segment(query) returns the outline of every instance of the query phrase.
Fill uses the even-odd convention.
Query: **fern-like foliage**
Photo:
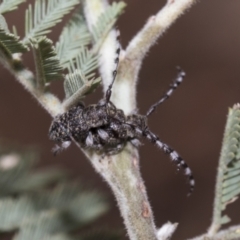
[[[3,0],[0,5],[0,14],[4,14],[4,13],[12,11],[18,8],[18,4],[19,5],[27,0]]]
[[[0,14],[0,28],[4,30],[8,33],[9,33],[8,25],[6,21],[6,20],[3,15]]]
[[[36,188],[40,189],[44,187],[48,184],[56,181],[61,179],[66,175],[58,169],[49,169],[42,171],[33,171],[32,169],[37,161],[32,161],[36,158],[36,154],[32,152],[22,153],[23,154],[11,153],[11,154],[1,151],[0,164],[0,198],[5,197],[11,195],[17,195],[21,193],[24,193],[35,190]]]
[[[77,70],[81,70],[81,71],[86,78],[89,79],[93,77],[94,75],[93,71],[94,72],[97,69],[98,65],[98,57],[86,48],[85,47],[81,47],[83,48],[80,48],[78,53],[75,59],[74,59],[70,62],[67,65],[68,71],[71,73],[75,72]]]
[[[94,232],[92,232],[84,236],[82,240],[98,240],[96,239],[101,240],[118,240],[122,239],[121,236],[121,234],[116,232],[109,232],[109,229],[108,232],[105,232],[101,230],[94,230]]]
[[[36,68],[36,74],[37,88],[40,90],[44,90],[45,86],[47,86],[50,82],[54,80],[62,77],[61,71],[62,71],[59,60],[55,51],[52,41],[48,39],[45,37],[41,37],[38,39],[31,39],[32,46],[35,60]]]
[[[73,7],[79,3],[79,0],[48,0],[46,3],[46,0],[36,0],[35,3],[34,9],[32,9],[31,3],[26,11],[25,20],[25,36],[23,40],[24,44],[28,43],[31,38],[34,38],[46,35],[47,33],[51,32],[51,28],[61,21],[64,15],[65,15],[70,12],[73,8]]]
[[[30,151],[19,153],[1,148],[0,151],[0,239],[1,237],[1,232],[17,231],[13,240],[62,240],[85,239],[82,235],[74,239],[69,232],[89,224],[104,213],[109,208],[104,198],[99,192],[86,190],[78,183],[71,183],[65,178],[68,176],[58,169],[35,171],[33,168],[36,162],[36,153]],[[48,188],[48,184],[54,184],[55,187]]]
[[[101,78],[94,79],[88,80],[79,69],[78,69],[71,73],[65,76],[64,87],[66,98],[63,104],[64,104],[65,108],[67,109],[71,107],[73,103],[74,104],[79,101],[83,98],[88,94],[95,90],[99,85],[101,81]]]
[[[73,60],[81,49],[86,46],[93,42],[94,47],[91,51],[93,56],[97,54],[99,49],[105,38],[116,22],[118,17],[125,7],[125,3],[121,2],[117,3],[113,1],[113,4],[109,6],[105,12],[99,16],[96,26],[93,26],[92,32],[92,36],[90,36],[90,32],[87,27],[87,25],[83,16],[81,9],[80,9],[74,14],[72,18],[63,30],[61,34],[58,42],[56,45],[57,52],[61,60],[61,64],[66,68]]]
[[[59,38],[59,40],[56,45],[56,50],[60,60],[61,65],[65,68],[66,68],[73,59],[76,58],[79,53],[83,48],[91,43],[91,37],[86,24],[82,15],[79,10],[73,15],[73,16],[69,22],[64,28]]]
[[[236,200],[240,192],[240,105],[236,104],[233,108],[229,110],[229,113],[224,135],[223,144],[219,164],[217,180],[216,187],[213,218],[213,223],[212,228],[219,229],[223,224],[227,223],[231,220],[227,215],[223,215],[223,212],[226,208],[226,206]]]
[[[99,49],[101,45],[105,39],[107,35],[117,21],[118,17],[123,11],[126,5],[124,2],[117,2],[119,3],[113,2],[106,10],[106,11],[99,16],[95,26],[92,27],[92,35],[94,43],[94,52],[98,52]]]
[[[52,191],[47,190],[43,191],[38,191],[15,199],[11,198],[5,198],[0,201],[0,230],[4,231],[8,231],[20,228],[19,235],[22,237],[19,239],[24,239],[21,235],[29,234],[34,231],[33,237],[35,235],[34,239],[45,239],[45,237],[60,233],[64,233],[90,223],[105,212],[108,207],[101,194],[93,191],[87,191],[71,184],[63,184],[58,186]]]
[[[0,28],[0,51],[1,57],[9,61],[10,60],[12,60],[12,54],[17,53],[21,53],[27,51],[27,47],[22,44],[15,35],[10,33],[4,29]]]
[[[72,104],[77,102],[93,91],[99,86],[101,80],[100,78],[94,79],[95,73],[94,71],[98,68],[98,60],[97,56],[92,54],[87,48],[82,47],[79,52],[76,58],[71,61],[67,66],[70,73],[66,75],[64,83],[64,87],[65,93],[66,98],[64,104],[66,108],[69,108]]]

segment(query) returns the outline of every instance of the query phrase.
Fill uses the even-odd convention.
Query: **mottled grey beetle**
[[[195,183],[192,172],[184,160],[180,157],[178,153],[166,144],[161,141],[155,134],[150,131],[147,125],[147,117],[155,111],[156,107],[169,98],[173,91],[177,88],[186,74],[178,67],[178,75],[169,89],[159,101],[150,108],[146,115],[132,114],[126,116],[122,110],[117,108],[110,100],[112,88],[117,73],[116,69],[113,73],[113,78],[112,82],[109,86],[104,99],[100,100],[97,104],[86,106],[80,103],[73,107],[68,111],[55,117],[51,125],[49,132],[50,139],[60,143],[53,151],[56,153],[68,147],[73,140],[79,143],[82,148],[94,150],[104,155],[118,154],[125,146],[129,141],[133,146],[138,147],[140,144],[139,138],[144,137],[153,143],[170,156],[173,162],[177,164],[178,168],[182,168],[189,181],[190,188],[189,193],[193,191]],[[120,49],[117,52],[119,56]],[[115,62],[118,63],[118,57]]]

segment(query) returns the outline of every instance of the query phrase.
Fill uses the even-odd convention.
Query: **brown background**
[[[150,105],[155,102],[168,86],[176,73],[175,66],[179,65],[186,71],[187,76],[184,82],[171,99],[159,108],[149,121],[150,128],[180,153],[192,168],[196,181],[196,190],[190,198],[186,197],[188,187],[182,173],[177,173],[175,166],[170,163],[169,157],[152,145],[146,142],[140,150],[141,158],[141,168],[155,216],[156,223],[159,227],[167,221],[180,222],[174,239],[186,239],[202,233],[208,228],[211,219],[214,187],[216,170],[227,112],[229,107],[240,101],[240,0],[202,0],[197,3],[168,30],[151,50],[145,60],[139,77],[138,94],[138,105],[140,113],[145,113]],[[0,137],[26,145],[30,144],[40,146],[42,153],[42,165],[57,165],[73,171],[76,176],[80,176],[91,186],[102,190],[108,197],[112,206],[112,210],[97,223],[109,228],[123,229],[122,221],[110,190],[102,180],[94,171],[89,163],[76,147],[72,147],[55,158],[50,151],[54,143],[48,140],[48,130],[51,120],[49,116],[39,105],[12,77],[1,65],[0,95]],[[164,4],[166,0],[129,0],[125,13],[119,20],[118,25],[121,32],[121,41],[124,48],[146,21],[148,17],[157,12]],[[10,25],[17,25],[19,33],[23,34],[24,19],[23,10],[27,4],[23,4],[19,10],[5,15]],[[239,201],[229,206],[228,211],[235,224],[240,221],[239,215],[240,205]],[[88,104],[95,102],[103,95],[99,90],[87,99]],[[54,91],[58,96],[63,97],[62,83],[54,83]],[[25,57],[25,63],[30,69],[34,70],[32,55],[28,53]],[[61,28],[57,27],[50,36],[55,42]]]

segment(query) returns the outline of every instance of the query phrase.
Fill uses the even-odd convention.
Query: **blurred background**
[[[181,172],[178,173],[168,156],[151,144],[145,141],[140,150],[142,174],[146,184],[149,197],[154,212],[156,225],[159,227],[167,221],[180,223],[173,239],[185,239],[204,233],[210,224],[212,213],[212,209],[216,172],[224,128],[229,107],[240,101],[240,0],[203,0],[198,2],[169,29],[150,50],[142,66],[139,77],[138,92],[138,104],[139,112],[144,114],[148,109],[162,94],[167,88],[176,74],[176,66],[180,66],[186,71],[187,75],[183,83],[173,96],[154,113],[149,120],[149,125],[152,131],[181,154],[193,171],[196,181],[196,188],[191,197],[187,197],[188,187],[186,180]],[[127,239],[119,212],[114,198],[108,186],[94,171],[90,164],[81,152],[74,146],[55,157],[50,151],[55,144],[48,139],[48,130],[52,119],[41,107],[14,79],[4,67],[0,66],[1,75],[0,88],[1,99],[0,104],[0,137],[11,142],[37,146],[41,149],[41,166],[59,166],[72,172],[86,182],[88,186],[99,189],[107,195],[112,207],[110,211],[95,224],[108,228],[123,229],[123,239]],[[124,49],[130,40],[141,28],[149,17],[159,11],[165,4],[166,0],[125,0],[128,5],[124,13],[120,18],[117,25],[121,33],[121,43]],[[17,26],[19,34],[23,36],[24,28],[24,10],[28,4],[21,4],[19,10],[5,15],[11,29],[12,24]],[[231,224],[239,223],[240,201],[228,206],[228,212],[232,220]],[[102,96],[101,88],[86,99],[86,103],[96,103]],[[62,82],[55,82],[53,88],[56,95],[63,99]],[[63,25],[59,24],[49,36],[53,41],[57,41]],[[27,53],[24,58],[25,65],[34,71],[34,67],[31,53]],[[68,20],[67,16],[64,21]]]

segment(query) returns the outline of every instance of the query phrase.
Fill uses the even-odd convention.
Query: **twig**
[[[157,230],[154,223],[153,214],[147,196],[144,183],[141,176],[139,168],[139,157],[136,149],[129,144],[120,154],[103,158],[95,153],[88,151],[84,151],[95,168],[107,182],[110,186],[117,200],[128,233],[131,240],[166,240],[174,232],[175,228],[173,227],[166,233]],[[169,0],[164,8],[155,16],[150,18],[145,26],[133,39],[130,43],[125,54],[123,50],[120,59],[120,66],[118,70],[118,76],[113,88],[112,100],[114,104],[128,114],[135,110],[136,106],[136,83],[139,70],[145,54],[158,38],[186,9],[190,7],[195,0]],[[15,68],[14,64],[6,66],[18,80],[42,105],[53,117],[60,114],[64,111],[63,107],[59,100],[53,95],[49,93],[43,93],[36,90],[35,82],[33,74],[23,66]],[[112,29],[102,46],[100,52],[100,70],[103,81],[104,93],[112,80],[112,72],[114,68],[114,63],[115,53],[117,46],[116,35],[116,31]],[[90,30],[92,25],[96,22],[97,17],[102,13],[108,4],[107,0],[85,0],[85,13]]]
[[[131,240],[151,240],[155,239],[162,240],[168,239],[176,228],[172,228],[171,233],[167,234],[157,234],[157,230],[155,226],[152,211],[146,193],[144,184],[140,174],[139,165],[139,158],[136,149],[129,145],[119,154],[99,160],[99,156],[92,154],[90,158],[94,167],[108,183],[111,187],[116,198],[129,236]],[[184,10],[191,6],[194,0],[177,0],[175,1],[169,1],[165,7],[154,17],[151,18],[143,29],[134,38],[130,43],[126,51],[122,50],[121,53],[117,78],[114,84],[111,100],[117,107],[123,110],[125,114],[129,114],[135,110],[136,106],[136,83],[137,77],[141,63],[146,53],[163,31],[167,29]],[[116,35],[116,31],[112,30],[103,45],[100,52],[100,70],[103,81],[104,93],[112,80],[112,72],[114,69],[113,61],[117,47]],[[103,12],[107,5],[107,0],[85,0],[85,14],[89,28],[94,25],[99,15]]]
[[[53,117],[64,112],[63,106],[62,105],[59,99],[51,93],[49,92],[42,92],[37,89],[35,85],[35,78],[32,72],[29,70],[22,64],[20,55],[18,54],[14,54],[12,63],[10,63],[1,59],[2,64],[13,74],[18,81],[30,94],[36,98],[36,99],[47,112]]]
[[[136,109],[136,85],[140,68],[146,54],[150,48],[165,31],[175,22],[177,18],[185,12],[197,0],[168,0],[165,6],[155,15],[150,17],[145,25],[136,35],[130,42],[126,49],[123,60],[119,63],[118,78],[122,81],[116,81],[115,88],[118,89],[122,89],[122,91],[114,96],[118,103],[117,106],[122,109],[126,108],[125,114],[129,114],[133,109]],[[123,92],[128,88],[132,91],[128,94],[124,94],[124,97],[122,97]],[[130,107],[125,107],[130,105]]]
[[[113,191],[117,201],[129,236],[131,240],[157,240],[156,228],[154,224],[152,211],[147,197],[144,184],[139,171],[139,157],[137,152],[133,147],[129,145],[120,154],[102,159],[97,155],[94,154],[90,156],[91,161],[94,167],[108,183]],[[100,54],[100,70],[103,81],[104,91],[105,92],[112,80],[112,73],[115,67],[113,59],[116,57],[117,41],[117,34],[115,30],[112,30],[101,47]],[[85,3],[85,13],[89,27],[94,24],[97,18],[104,10],[107,5],[107,1],[103,0],[95,1],[97,0],[87,0]],[[118,89],[118,92],[114,87],[111,101],[118,106],[118,102],[113,95],[123,93],[123,91]],[[133,89],[126,86],[124,94],[130,94]],[[126,111],[126,108],[121,108],[125,111]],[[121,98],[124,98],[123,94]],[[126,107],[131,107],[131,105]]]
[[[210,237],[205,234],[194,238],[188,239],[191,240],[236,240],[240,239],[240,225],[236,225],[224,230],[220,231],[216,234],[215,235]]]

